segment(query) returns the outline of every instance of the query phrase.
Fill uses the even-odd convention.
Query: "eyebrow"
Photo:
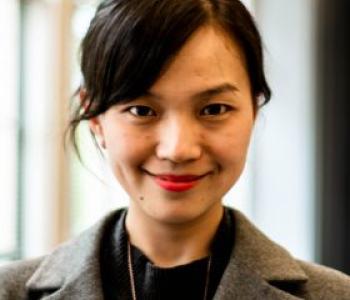
[[[227,83],[225,83],[200,92],[195,94],[193,97],[199,99],[209,99],[215,96],[225,93],[229,92],[233,92],[233,93],[238,91],[238,88],[235,86],[231,84]]]
[[[225,83],[217,86],[212,87],[206,90],[195,93],[192,97],[192,98],[197,99],[206,100],[214,97],[221,94],[231,92],[235,93],[236,92],[240,90],[234,85],[229,83]],[[145,94],[146,97],[149,97],[161,99],[162,97],[149,91],[148,90]]]

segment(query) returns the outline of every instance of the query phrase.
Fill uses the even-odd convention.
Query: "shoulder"
[[[59,245],[50,254],[38,258],[13,262],[0,267],[0,300],[18,300],[27,299],[26,294],[33,291],[50,291],[64,287],[63,283],[81,281],[93,277],[92,283],[99,279],[99,258],[101,245],[106,232],[109,228],[125,214],[125,209],[120,209],[110,213],[94,225],[75,237]]]
[[[296,260],[308,277],[305,287],[308,295],[310,295],[310,299],[350,299],[350,276],[343,273],[334,269],[321,265],[300,260]]]
[[[25,284],[35,271],[43,259],[43,257],[28,260],[13,262],[8,264],[0,267],[0,300],[15,299],[20,299],[25,298],[26,289]]]
[[[321,299],[350,300],[350,277],[343,273],[325,266],[300,260],[291,255],[287,250],[273,241],[261,231],[240,212],[236,210],[232,210],[234,215],[235,235],[234,249],[232,253],[232,265],[231,272],[235,272],[234,267],[238,265],[243,269],[245,274],[256,280],[256,275],[266,282],[290,294],[299,296],[303,299],[312,300]]]

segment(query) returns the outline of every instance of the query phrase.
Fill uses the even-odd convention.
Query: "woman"
[[[260,36],[249,13],[238,0],[106,0],[99,6],[82,45],[82,70],[84,82],[80,89],[80,104],[71,122],[72,138],[81,121],[86,120],[99,146],[107,157],[114,175],[130,196],[130,208],[112,213],[97,225],[44,258],[13,264],[0,272],[0,299],[259,299],[350,299],[350,280],[346,275],[328,268],[296,260],[285,250],[268,239],[238,211],[223,207],[221,198],[237,181],[243,170],[250,138],[259,108],[270,99],[270,91],[264,76]]]

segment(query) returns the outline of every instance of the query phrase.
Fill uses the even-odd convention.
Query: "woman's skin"
[[[220,29],[208,24],[196,31],[162,75],[144,96],[127,103],[116,105],[103,114],[89,121],[90,127],[103,147],[108,158],[114,175],[129,194],[131,201],[126,220],[126,227],[131,243],[141,249],[154,264],[161,267],[168,267],[185,264],[208,255],[210,243],[217,229],[223,213],[222,198],[237,181],[243,169],[255,118],[249,79],[245,66],[245,61],[239,46]],[[188,182],[191,178],[160,177],[165,174],[204,176],[193,182]]]

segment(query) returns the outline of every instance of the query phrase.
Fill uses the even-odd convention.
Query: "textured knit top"
[[[168,268],[161,268],[156,266],[144,255],[140,249],[132,246],[132,252],[133,271],[135,279],[136,291],[137,299],[148,300],[158,300],[163,299],[171,300],[180,299],[203,300],[204,296],[207,272],[208,261],[208,257],[193,261],[187,264]],[[127,259],[127,233],[125,227],[125,222],[126,210],[122,217],[113,224],[106,232],[102,247],[101,256],[101,274],[104,296],[105,300],[128,299],[132,299],[129,273]],[[226,208],[224,214],[217,231],[212,241],[211,250],[212,256],[208,284],[208,295],[207,299],[212,299],[228,262],[233,247],[234,235],[234,225],[233,214]]]

